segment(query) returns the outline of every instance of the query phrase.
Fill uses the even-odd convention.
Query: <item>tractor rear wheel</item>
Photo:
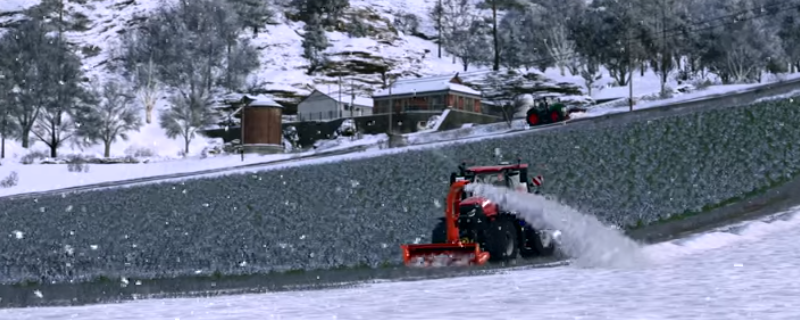
[[[513,222],[509,219],[504,217],[499,217],[491,222],[487,232],[486,245],[485,249],[489,252],[491,261],[499,262],[503,262],[515,259],[518,254],[518,233]]]
[[[537,114],[535,113],[529,113],[527,117],[527,122],[530,126],[534,126],[538,124],[539,124],[539,118]]]
[[[446,243],[447,241],[447,235],[446,226],[444,221],[439,221],[434,228],[432,232],[432,243]]]

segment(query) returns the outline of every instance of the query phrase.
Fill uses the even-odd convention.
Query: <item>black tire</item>
[[[550,256],[554,254],[556,246],[555,240],[551,241],[547,247],[545,247],[535,230],[528,228],[526,228],[523,233],[525,238],[522,240],[526,242],[526,245],[523,245],[520,251],[521,256],[525,258],[530,258],[538,256]]]
[[[432,232],[432,243],[446,243],[447,239],[447,233],[446,226],[444,221],[439,221],[434,228]]]
[[[538,112],[535,107],[531,107],[526,113],[526,121],[529,126],[534,126],[538,125],[542,123],[542,120]]]
[[[504,217],[499,217],[491,222],[487,232],[486,245],[486,249],[490,255],[490,261],[497,262],[504,262],[515,259],[517,257],[519,249],[518,242],[518,232],[512,220]]]
[[[556,245],[555,240],[551,240],[548,246],[546,248],[544,245],[541,240],[541,239],[538,235],[534,235],[534,237],[531,242],[532,243],[534,248],[540,256],[550,256],[554,254],[555,248]]]
[[[538,256],[539,252],[535,242],[538,242],[539,246],[541,246],[541,242],[537,241],[538,237],[533,229],[529,228],[524,228],[522,232],[520,251],[520,255],[524,258],[532,258]]]

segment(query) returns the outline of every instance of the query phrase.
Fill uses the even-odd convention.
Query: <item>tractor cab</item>
[[[541,110],[547,110],[551,107],[562,102],[559,97],[555,95],[543,95],[533,99],[533,104],[534,108]]]
[[[512,164],[506,162],[491,166],[479,166],[467,167],[462,163],[458,173],[454,172],[451,175],[451,185],[457,181],[467,180],[471,183],[480,183],[489,184],[500,187],[503,187],[522,192],[532,192],[533,181],[528,178],[528,164],[524,164],[520,163]]]
[[[490,184],[495,186],[508,188],[519,192],[538,193],[538,189],[542,183],[542,176],[530,177],[528,170],[528,164],[521,163],[521,159],[517,159],[516,163],[511,163],[507,161],[503,161],[503,155],[500,148],[494,148],[494,157],[499,160],[499,164],[490,166],[477,166],[467,167],[465,163],[461,163],[458,168],[458,172],[451,173],[450,182],[451,187],[456,181],[468,181],[471,183],[479,183]],[[469,195],[465,192],[462,200]]]

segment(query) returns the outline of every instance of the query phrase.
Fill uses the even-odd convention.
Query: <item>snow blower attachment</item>
[[[482,251],[480,247],[477,243],[463,242],[459,238],[459,230],[456,226],[460,200],[462,196],[464,187],[469,181],[462,180],[454,182],[451,186],[447,199],[445,211],[446,239],[445,243],[419,244],[410,244],[402,245],[404,263],[409,266],[439,266],[462,265],[481,265],[485,263],[489,260],[489,253]]]
[[[446,201],[445,214],[432,230],[432,244],[401,244],[404,262],[408,266],[426,267],[431,266],[483,265],[489,261],[504,262],[516,259],[518,255],[524,258],[552,255],[554,251],[559,232],[555,230],[543,230],[535,229],[515,213],[504,209],[489,199],[471,194],[463,189],[470,183],[483,183],[506,188],[525,193],[538,193],[544,178],[537,176],[532,178],[528,176],[528,165],[523,163],[518,159],[517,163],[502,162],[498,165],[466,167],[466,163],[459,166],[459,173],[453,172],[450,178],[450,189]]]

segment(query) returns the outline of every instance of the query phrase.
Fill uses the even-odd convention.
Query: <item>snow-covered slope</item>
[[[462,71],[461,66],[448,57],[436,58],[436,43],[415,36],[403,34],[392,25],[395,14],[412,13],[419,17],[421,26],[418,30],[433,33],[432,24],[425,13],[433,3],[420,0],[389,1],[385,0],[352,0],[350,9],[346,11],[344,19],[350,20],[357,19],[372,26],[368,36],[361,38],[352,38],[341,32],[327,32],[332,46],[326,51],[333,62],[320,73],[312,76],[305,74],[307,62],[302,56],[301,39],[302,22],[293,21],[282,14],[283,10],[275,17],[277,24],[269,25],[251,41],[261,50],[261,67],[251,80],[262,93],[273,95],[276,101],[293,104],[316,88],[327,91],[338,87],[338,73],[347,72],[344,66],[347,62],[357,65],[358,73],[344,76],[349,84],[351,77],[356,86],[366,93],[381,86],[381,74],[375,69],[388,66],[388,72],[403,76],[440,74]],[[65,34],[76,47],[85,64],[87,76],[107,77],[112,75],[106,67],[110,54],[119,43],[119,33],[134,27],[154,9],[162,5],[162,0],[97,0],[69,1],[65,2],[65,18],[73,27]],[[131,141],[112,144],[112,153],[119,155],[130,146],[153,149],[157,153],[164,156],[175,156],[181,148],[181,142],[165,138],[162,129],[155,123],[144,126],[138,133],[131,134]],[[21,10],[40,4],[40,0],[0,0],[0,31],[21,18]],[[199,152],[207,142],[198,138],[190,149],[194,153]],[[28,152],[12,146],[10,153]],[[156,107],[154,118],[164,103],[163,99]],[[68,146],[64,152],[86,152],[86,150],[70,150]],[[42,145],[34,145],[35,149],[40,149]]]
[[[346,10],[343,19],[368,24],[371,28],[366,37],[353,37],[341,32],[327,32],[331,46],[327,51],[331,63],[322,68],[320,73],[310,76],[306,74],[307,61],[302,56],[300,33],[304,23],[291,20],[279,7],[273,24],[269,25],[252,40],[261,53],[261,68],[252,77],[251,81],[260,93],[272,95],[279,102],[293,104],[316,88],[326,92],[337,90],[340,73],[346,85],[352,81],[366,95],[379,88],[382,83],[380,68],[388,68],[387,72],[405,77],[448,74],[464,71],[462,66],[444,53],[442,58],[437,58],[437,45],[428,39],[436,34],[433,24],[427,13],[435,2],[422,0],[350,0],[350,8]],[[174,0],[65,0],[65,18],[72,26],[65,36],[76,46],[84,62],[87,76],[107,77],[112,75],[106,67],[111,52],[119,43],[120,33],[135,27],[156,8]],[[113,143],[112,155],[123,155],[125,150],[148,148],[157,155],[175,157],[182,148],[182,141],[166,138],[162,129],[154,122],[131,134],[131,140]],[[551,69],[536,77],[533,84],[525,83],[526,91],[530,86],[549,87],[569,86],[571,91],[584,90],[581,76],[563,76]],[[0,31],[20,19],[22,10],[38,4],[41,0],[0,0]],[[634,96],[652,95],[659,90],[658,78],[649,70],[642,76],[634,76]],[[601,88],[612,79],[605,73],[593,93],[594,99],[605,99],[624,96],[628,88]],[[419,22],[416,32],[404,33],[394,23],[395,17],[406,14],[414,14]],[[488,69],[471,66],[467,72],[461,72],[462,78],[470,84],[479,84]],[[84,151],[67,145],[60,153],[101,153],[101,147]],[[208,142],[198,137],[190,147],[190,153],[197,155]],[[30,152],[12,144],[8,145],[10,155],[21,156]],[[155,120],[164,103],[163,96],[154,113]],[[35,144],[32,149],[43,149],[42,144]],[[288,1],[275,0],[276,4]]]
[[[352,38],[341,32],[328,32],[328,37],[332,45],[327,52],[334,63],[320,74],[312,76],[305,75],[306,60],[301,57],[301,31],[304,23],[293,21],[281,13],[276,16],[277,24],[270,25],[252,40],[261,51],[262,69],[253,77],[265,91],[275,94],[279,100],[306,94],[315,88],[334,84],[345,67],[337,62],[354,62],[360,70],[354,80],[363,86],[375,89],[381,82],[380,75],[374,70],[388,65],[390,73],[428,75],[461,71],[460,65],[445,57],[441,59],[436,57],[436,45],[432,42],[415,36],[403,34],[392,25],[395,14],[414,13],[420,18],[421,26],[418,30],[432,33],[432,26],[425,13],[432,3],[420,0],[388,1],[384,0],[353,0],[344,17],[347,21],[358,20],[373,27],[366,38]],[[65,1],[67,17],[75,27],[67,35],[72,42],[78,45],[90,74],[108,74],[105,66],[109,53],[118,43],[118,35],[122,30],[134,27],[155,8],[161,5],[161,0],[92,0],[88,1]],[[38,4],[40,0],[3,0],[0,9],[5,18],[0,17],[0,23],[6,22],[11,13]]]

